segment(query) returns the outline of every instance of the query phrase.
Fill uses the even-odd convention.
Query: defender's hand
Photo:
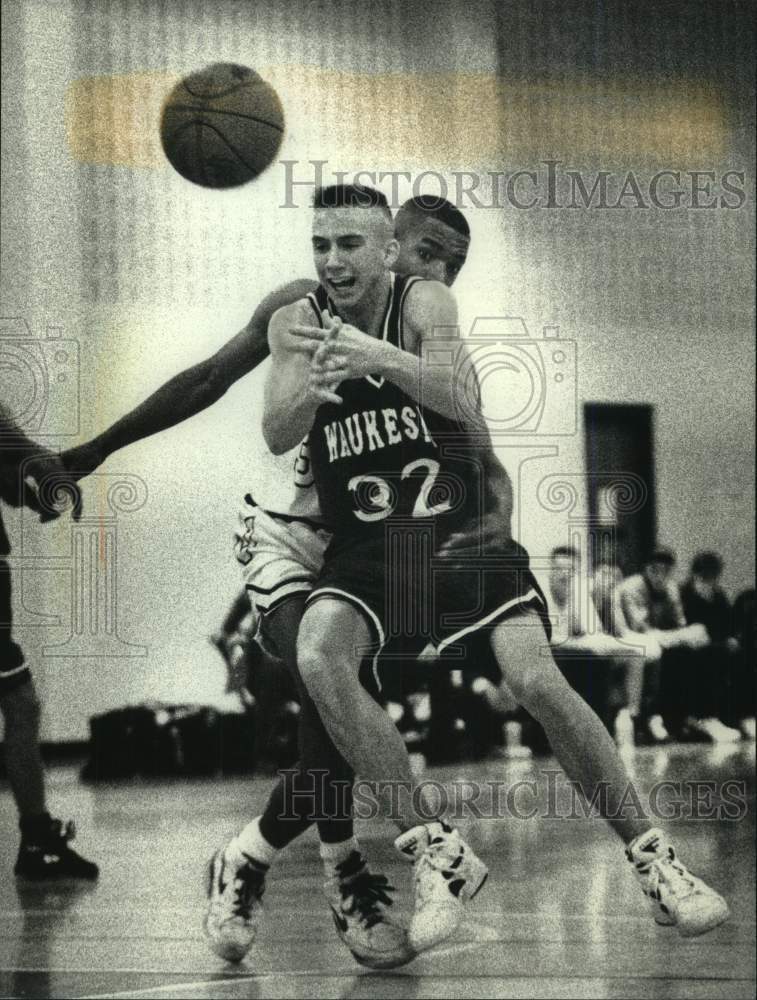
[[[383,340],[369,336],[351,325],[342,323],[334,335],[333,328],[325,329],[300,325],[292,328],[292,335],[307,344],[307,350],[312,352],[312,364],[318,370],[323,370],[328,362],[332,362],[336,370],[348,372],[347,378],[358,378],[368,375],[380,375],[386,360],[387,346]]]
[[[23,462],[22,468],[25,475],[22,499],[23,504],[38,513],[43,523],[56,519],[69,508],[77,521],[81,516],[82,508],[81,494],[75,479],[64,465],[61,456],[41,447],[39,450]]]

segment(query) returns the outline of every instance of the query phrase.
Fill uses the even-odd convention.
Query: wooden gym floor
[[[748,998],[755,994],[754,744],[725,748],[686,746],[633,751],[629,760],[643,792],[665,780],[660,799],[664,807],[695,788],[690,782],[742,782],[725,790],[726,798],[740,799],[745,788],[746,813],[740,819],[669,820],[683,860],[726,895],[733,911],[731,921],[701,939],[683,940],[672,930],[655,927],[616,841],[601,821],[583,818],[477,819],[460,825],[491,867],[491,877],[453,940],[394,972],[375,973],[357,966],[336,937],[322,894],[317,842],[312,831],[289,848],[273,868],[266,894],[267,921],[246,963],[227,967],[207,949],[201,930],[205,858],[262,807],[270,778],[81,786],[72,768],[53,768],[50,774],[50,799],[57,816],[76,818],[80,833],[74,846],[100,863],[103,872],[96,889],[17,887],[11,871],[17,846],[16,819],[7,787],[0,787],[0,997],[110,997],[201,998],[346,997],[405,998],[447,997]],[[426,776],[448,784],[463,779],[494,782],[536,781],[541,794],[551,781],[562,787],[551,758],[520,762],[489,762],[428,770]],[[403,908],[409,899],[409,869],[392,851],[388,824],[361,820],[357,831],[375,867],[382,867],[402,890]],[[700,785],[700,797],[706,806],[713,786]]]

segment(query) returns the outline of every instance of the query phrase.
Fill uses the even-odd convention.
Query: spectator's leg
[[[660,664],[660,679],[659,700],[661,712],[668,730],[674,738],[680,738],[684,733],[686,719],[693,715],[692,709],[695,698],[690,686],[690,650],[673,648],[664,651]]]
[[[641,714],[646,662],[641,656],[629,657],[625,664],[625,699],[626,707],[631,717],[636,718]]]
[[[607,659],[594,655],[589,648],[581,649],[577,646],[572,646],[570,650],[561,650],[559,646],[553,649],[554,658],[561,672],[570,685],[583,699],[601,720],[607,729],[611,731],[613,720],[609,718],[609,702],[610,664]]]
[[[665,715],[662,704],[662,687],[663,665],[664,658],[645,661],[643,669],[643,678],[640,715],[646,719]]]
[[[756,712],[755,695],[755,661],[748,651],[742,649],[734,656],[734,698],[737,709],[734,722],[740,729],[743,736],[751,740],[755,740],[755,716]]]

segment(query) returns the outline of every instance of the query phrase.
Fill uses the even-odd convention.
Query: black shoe
[[[55,879],[73,879],[96,880],[99,874],[98,866],[82,857],[69,847],[69,843],[75,836],[75,825],[70,821],[64,826],[60,820],[48,818],[44,824],[37,823],[34,832],[22,829],[22,838],[17,861],[14,870],[16,876],[27,880],[40,881]]]

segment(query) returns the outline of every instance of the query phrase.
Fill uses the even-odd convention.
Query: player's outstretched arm
[[[312,355],[322,341],[304,339],[293,335],[292,330],[308,321],[312,313],[307,302],[300,302],[275,312],[269,327],[268,337],[272,361],[265,385],[262,431],[266,443],[273,454],[283,454],[299,444],[310,430],[317,409],[324,402],[342,403],[342,398],[335,393],[335,387],[347,377],[347,372],[330,359],[327,363],[329,371],[328,378],[316,378],[311,368]],[[321,331],[326,339],[334,338],[342,324],[338,323]]]
[[[264,298],[245,327],[212,356],[173,377],[138,406],[90,441],[63,453],[62,460],[78,479],[92,471],[114,452],[130,444],[178,424],[212,405],[238,380],[258,365],[268,354],[267,330],[271,317],[277,309],[300,299],[315,287],[315,281],[299,280],[285,285]]]

